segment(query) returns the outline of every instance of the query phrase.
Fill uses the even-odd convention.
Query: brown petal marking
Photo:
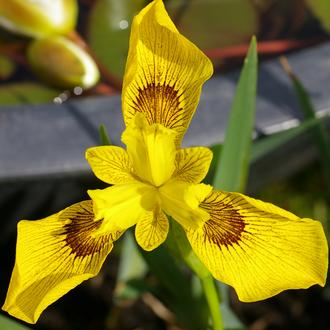
[[[223,246],[227,247],[240,242],[242,233],[245,232],[245,228],[246,224],[243,217],[233,206],[218,195],[212,192],[201,204],[200,207],[207,211],[210,215],[210,219],[204,225],[205,241],[207,240],[211,243],[218,245],[220,249]]]
[[[94,217],[92,201],[84,201],[66,209],[60,216],[60,221],[64,222],[63,230],[59,234],[65,236],[64,240],[67,246],[71,247],[71,254],[73,254],[77,257],[84,257],[98,253],[112,244],[115,239],[119,238],[120,233],[101,235],[91,235],[102,225],[102,220],[94,221]]]
[[[174,129],[181,127],[184,114],[180,99],[181,95],[179,93],[174,87],[167,85],[160,85],[153,82],[143,88],[137,87],[138,96],[132,100],[131,106],[136,112],[140,112],[145,114],[149,124],[156,123],[164,125],[165,127]],[[132,117],[135,113],[131,113]]]

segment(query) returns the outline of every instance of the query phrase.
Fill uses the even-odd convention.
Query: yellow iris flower
[[[102,146],[88,149],[85,156],[97,177],[112,186],[103,190],[92,190],[88,192],[92,200],[75,204],[56,214],[38,221],[21,221],[18,225],[16,260],[6,300],[3,309],[26,322],[35,323],[44,309],[86,279],[96,276],[115,242],[127,228],[136,225],[135,234],[138,244],[147,251],[155,249],[166,239],[169,228],[168,214],[183,227],[193,250],[215,278],[234,287],[241,301],[255,301],[270,297],[286,289],[307,288],[314,284],[325,285],[329,252],[321,223],[310,219],[302,219],[278,207],[240,194],[213,190],[211,186],[200,183],[207,173],[212,157],[211,151],[205,147],[180,148],[181,141],[197,105],[202,85],[213,74],[212,63],[196,46],[180,35],[167,13],[161,0],[155,0],[142,10],[135,18],[133,23],[122,97],[123,112],[126,128],[122,136],[126,149],[114,146]]]

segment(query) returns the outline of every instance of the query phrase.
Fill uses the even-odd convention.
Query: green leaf
[[[254,126],[256,102],[257,72],[257,46],[256,39],[252,38],[250,46],[240,77],[236,91],[230,115],[224,143],[222,150],[218,168],[214,180],[214,186],[219,189],[220,188],[227,191],[244,191],[246,183],[249,165],[252,136]]]
[[[211,146],[210,147],[210,148],[213,154],[213,157],[210,166],[209,170],[204,180],[203,180],[205,183],[212,184],[216,173],[219,162],[220,157],[222,148],[223,147],[222,144],[216,144]]]
[[[329,32],[330,32],[330,1],[328,0],[307,0],[306,3],[312,11],[314,14],[320,21],[324,28],[325,29]]]
[[[245,330],[246,328],[240,321],[231,309],[229,305],[225,303],[221,303],[221,308],[223,320],[224,328],[226,330]]]
[[[189,278],[178,265],[176,260],[170,254],[164,244],[154,250],[150,253],[141,249],[140,251],[152,274],[156,276],[160,283],[159,293],[159,298],[174,312],[179,322],[188,329],[194,330],[207,329],[207,311],[203,297],[196,296],[192,290],[192,284]]]
[[[122,78],[123,76],[128,50],[130,29],[131,23],[134,15],[145,5],[146,1],[142,0],[97,0],[93,8],[90,17],[88,29],[88,38],[89,44],[98,59],[106,66],[108,70],[118,78]]]
[[[3,330],[28,330],[31,329],[27,327],[5,316],[0,314],[0,329]]]
[[[227,0],[207,1],[169,0],[165,3],[168,11],[171,17],[179,28],[180,32],[187,38],[197,44],[200,48],[208,50],[209,49],[244,43],[252,37],[252,35],[257,34],[258,30],[259,20],[257,11],[251,1],[241,0]]]
[[[174,219],[171,223],[171,229],[169,235],[167,244],[173,244],[172,251],[179,251],[180,256],[193,271],[197,274],[199,278],[201,278],[209,276],[209,272],[207,268],[202,263],[192,250],[191,246],[186,237],[185,233],[183,229]]]
[[[103,124],[102,123],[99,127],[99,134],[101,145],[110,145],[112,144],[106,126]]]
[[[304,115],[305,120],[315,120],[317,117],[316,112],[308,94],[305,88],[299,78],[295,74],[292,70],[286,58],[281,58],[281,64],[291,80],[292,84],[298,100],[301,109]],[[315,142],[318,147],[325,178],[327,182],[328,196],[329,201],[330,199],[330,142],[328,134],[324,123],[320,120],[317,125],[312,131]]]
[[[0,80],[5,80],[11,77],[15,71],[16,70],[16,66],[14,62],[10,60],[7,56],[0,55]]]
[[[60,92],[57,90],[42,86],[42,85],[30,82],[23,83],[16,83],[1,85],[0,88],[0,105],[34,104],[53,102],[54,98],[59,95]]]
[[[320,121],[319,119],[310,119],[300,124],[299,126],[277,133],[271,135],[260,139],[253,143],[251,157],[251,163],[257,162],[261,158],[270,153],[276,149],[284,145],[293,139],[298,137],[303,134],[307,132],[312,128],[318,125]]]
[[[121,250],[119,268],[117,276],[117,281],[116,285],[115,294],[116,298],[123,299],[136,299],[141,293],[141,287],[138,286],[136,280],[143,279],[147,271],[147,266],[145,262],[141,256],[133,237],[131,232],[127,231],[123,240]]]

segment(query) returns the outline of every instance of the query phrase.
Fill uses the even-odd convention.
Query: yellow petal
[[[121,233],[108,233],[104,235],[96,234],[101,222],[95,222],[91,201],[85,201],[74,205],[54,215],[38,221],[20,221],[18,225],[18,232],[16,252],[16,260],[3,310],[16,317],[29,323],[35,323],[44,309],[83,281],[97,275],[106,257],[113,247],[113,241],[119,237]]]
[[[159,123],[178,132],[177,142],[180,142],[189,124],[198,103],[203,83],[212,75],[213,69],[210,61],[198,48],[179,33],[167,13],[161,0],[156,0],[144,8],[135,18],[132,25],[129,50],[123,86],[122,101],[124,118],[126,126],[138,111],[144,113],[149,123]]]
[[[122,140],[127,146],[127,151],[132,161],[135,174],[143,181],[146,181],[156,186],[160,186],[171,177],[175,169],[175,158],[176,154],[175,139],[176,135],[174,131],[158,124],[149,125],[143,115],[137,114],[134,119],[126,129],[122,136]]]
[[[104,219],[100,230],[106,232],[117,230],[124,230],[136,224],[139,218],[147,211],[153,210],[156,202],[156,192],[155,188],[149,185],[135,181],[136,182],[121,185],[117,185],[101,190],[89,190],[88,193],[94,203],[94,211],[96,219]]]
[[[171,180],[163,186],[159,188],[159,195],[161,202],[161,206],[164,211],[178,222],[185,228],[199,228],[203,223],[209,219],[208,213],[199,207],[200,204],[212,190],[211,186],[203,184],[188,184],[188,183],[175,180]]]
[[[215,278],[234,287],[240,300],[247,302],[262,300],[275,295],[284,290],[306,288],[316,284],[324,286],[326,278],[328,261],[328,247],[322,226],[319,222],[309,219],[301,219],[291,213],[271,204],[262,202],[237,193],[229,193],[213,191],[201,205],[204,210],[208,211],[211,217],[199,230],[187,230],[187,236],[193,249]]]
[[[97,147],[89,148],[86,152],[86,158],[90,165],[95,175],[101,180],[107,183],[112,184],[121,184],[130,182],[135,180],[132,174],[132,165],[127,153],[124,149],[119,147],[113,146],[101,146]]]
[[[158,206],[152,211],[146,212],[138,221],[135,230],[135,236],[138,243],[145,251],[150,251],[156,248],[165,241],[168,233],[169,228],[169,224],[168,220],[166,216]]]
[[[183,181],[190,183],[200,183],[205,177],[208,171],[212,158],[212,152],[210,149],[203,147],[194,147],[192,148],[179,149],[176,154],[176,168],[173,176],[176,180]]]

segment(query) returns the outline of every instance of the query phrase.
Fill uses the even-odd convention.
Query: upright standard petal
[[[134,169],[134,173],[143,181],[145,181],[155,186],[160,186],[170,179],[175,169],[175,162],[176,152],[175,141],[176,133],[172,130],[165,127],[159,124],[155,124],[149,125],[145,118],[142,114],[137,114],[123,133],[122,140],[127,145],[127,151],[132,161]]]
[[[230,193],[214,191],[199,206],[210,214],[210,219],[198,230],[187,230],[187,236],[193,249],[215,278],[234,287],[240,300],[247,302],[262,300],[273,296],[286,289],[294,289],[307,288],[314,284],[325,285],[328,263],[328,250],[327,243],[322,226],[319,222],[309,219],[301,219],[291,213],[271,204],[262,202],[237,193]]]
[[[176,157],[175,167],[176,167],[173,177],[177,180],[186,182],[191,183],[200,183],[205,177],[209,169],[210,164],[212,159],[212,152],[210,149],[203,147],[194,147],[190,148],[186,148],[177,150]]]
[[[95,222],[91,201],[85,201],[74,205],[54,215],[38,221],[20,221],[18,225],[18,233],[15,264],[3,310],[16,317],[29,323],[36,323],[42,311],[55,301],[82,282],[97,275],[106,257],[112,249],[114,240],[118,239],[120,232],[109,233],[99,236],[98,231],[102,221]]]
[[[180,142],[189,124],[198,103],[203,83],[213,74],[213,68],[211,62],[198,48],[179,33],[167,13],[161,0],[155,0],[143,9],[135,18],[132,25],[129,50],[123,87],[122,100],[124,118],[126,126],[138,111],[144,113],[149,123],[159,123],[178,132],[177,142]]]
[[[126,151],[122,148],[115,146],[100,146],[98,147],[94,147],[87,149],[86,154],[86,158],[90,165],[95,175],[101,180],[107,183],[112,184],[122,184],[134,181],[134,177],[132,174],[133,169],[132,164]]]

